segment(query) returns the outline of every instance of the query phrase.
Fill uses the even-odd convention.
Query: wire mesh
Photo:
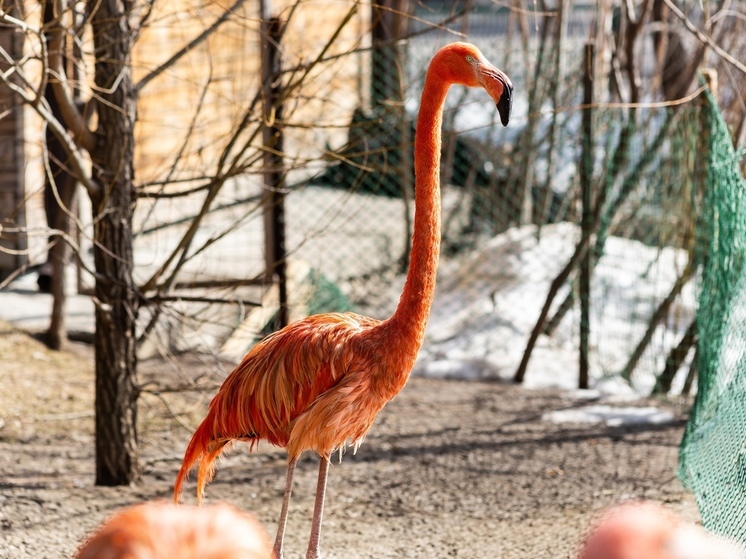
[[[345,83],[320,75],[316,94],[325,98],[313,135],[295,133],[309,128],[302,112],[288,118],[291,182],[286,197],[287,259],[300,271],[295,289],[306,312],[353,310],[384,319],[395,308],[406,271],[416,183],[411,162],[418,100],[429,58],[444,43],[463,37],[477,44],[488,58],[507,71],[515,85],[516,105],[510,128],[500,129],[494,109],[482,93],[455,87],[448,99],[444,119],[441,185],[443,193],[443,252],[436,299],[416,373],[442,377],[475,378],[511,377],[523,355],[526,340],[554,284],[581,248],[587,245],[593,270],[589,293],[581,293],[574,266],[557,286],[525,381],[554,376],[563,383],[566,369],[578,370],[579,299],[590,299],[590,364],[594,387],[603,390],[604,383],[623,383],[638,394],[689,393],[699,373],[697,404],[682,449],[681,477],[695,490],[707,526],[744,540],[744,519],[737,504],[746,485],[744,435],[743,317],[741,312],[743,228],[738,212],[744,187],[722,121],[713,109],[708,121],[698,101],[671,108],[594,107],[592,153],[581,152],[582,48],[594,23],[592,10],[573,9],[553,51],[535,53],[548,59],[545,66],[525,64],[527,53],[503,47],[513,37],[521,37],[525,50],[534,53],[539,45],[539,28],[520,22],[513,11],[480,2],[461,15],[456,4],[419,3],[411,16],[405,38],[394,36],[374,43],[369,51],[338,57],[358,68],[360,80]],[[204,251],[197,277],[227,267],[233,273],[248,275],[230,262],[263,262],[257,182],[239,182],[212,211],[202,235],[224,236],[224,242]],[[579,168],[583,157],[591,158],[594,227],[586,245],[581,238]],[[247,316],[237,313],[210,318],[227,324],[216,338],[225,337]],[[268,315],[248,340],[272,328]],[[211,307],[192,314],[202,329]],[[226,263],[217,266],[214,250],[222,245]]]
[[[523,27],[513,11],[481,2],[464,11],[457,5],[417,4],[398,36],[380,32],[369,50],[340,51],[300,89],[288,94],[284,126],[288,188],[284,199],[287,254],[299,316],[309,311],[355,310],[383,319],[394,310],[402,286],[412,229],[414,177],[412,148],[420,92],[430,57],[442,45],[465,36],[511,76],[517,94],[510,126],[502,129],[490,99],[483,92],[455,87],[449,95],[444,118],[442,167],[443,221],[443,260],[427,343],[418,364],[418,374],[507,377],[517,366],[550,284],[573,254],[580,237],[578,172],[580,156],[581,53],[593,23],[590,10],[572,10],[557,48],[544,54],[557,64],[539,80],[541,68],[525,63],[527,53],[503,47],[512,38],[524,37],[529,53],[539,48],[539,27]],[[653,391],[669,357],[687,332],[694,306],[690,258],[698,147],[695,108],[643,110],[601,109],[595,111],[594,200],[603,195],[593,242],[594,276],[592,287],[591,362],[594,379],[623,379],[640,392]],[[142,200],[136,249],[137,276],[147,281],[196,217],[205,212],[185,252],[187,261],[173,280],[171,293],[264,304],[269,285],[238,285],[243,278],[261,279],[265,267],[261,167],[252,164],[228,182],[206,206],[205,189],[177,199]],[[178,303],[158,318],[170,322],[166,346],[220,348],[250,321],[256,337],[272,328],[272,312],[258,320],[252,306]],[[561,286],[526,379],[547,376],[549,354],[554,367],[577,369],[578,285],[573,273]],[[691,350],[674,362],[674,370],[662,388],[681,390]],[[284,83],[291,84],[302,69],[289,54],[296,46],[285,45]],[[206,102],[225,102],[209,88],[230,77],[214,75],[202,95]],[[194,66],[207,65],[211,52],[194,53]],[[188,158],[185,154],[171,173],[181,177]],[[215,136],[208,148],[219,159],[221,144]],[[249,335],[234,353],[239,357],[255,338]],[[249,37],[241,19],[234,32]],[[313,48],[324,48],[323,33],[319,34]],[[243,91],[237,106],[252,102]],[[244,154],[244,162],[261,153],[257,150]],[[243,49],[256,54],[260,47],[250,44]],[[209,126],[196,118],[193,129]],[[249,122],[262,123],[247,111]]]

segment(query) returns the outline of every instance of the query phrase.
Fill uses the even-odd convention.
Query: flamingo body
[[[380,410],[405,384],[416,354],[382,362],[375,357],[386,354],[379,347],[382,341],[377,333],[380,321],[352,313],[331,313],[306,317],[269,336],[256,345],[229,375],[212,401],[207,415],[191,439],[174,488],[177,496],[185,476],[193,464],[199,459],[198,495],[202,495],[205,484],[212,477],[215,458],[233,441],[246,440],[253,444],[262,439],[274,445],[285,447],[291,460],[307,450],[314,450],[324,457],[346,443],[359,444]]]
[[[253,517],[226,503],[203,508],[184,506],[178,507],[170,503],[152,502],[130,507],[116,514],[85,542],[75,555],[76,559],[271,559],[271,549],[266,532]]]

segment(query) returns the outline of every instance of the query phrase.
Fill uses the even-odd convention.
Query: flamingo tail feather
[[[213,478],[215,471],[215,461],[225,449],[231,440],[227,438],[216,438],[213,429],[212,413],[208,414],[193,435],[187,447],[183,461],[174,485],[174,502],[178,503],[183,484],[195,463],[199,461],[197,484],[197,500],[201,504],[205,486]]]

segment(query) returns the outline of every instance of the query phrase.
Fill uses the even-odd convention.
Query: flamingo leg
[[[287,474],[283,500],[280,517],[278,524],[277,533],[273,550],[273,555],[274,559],[283,559],[283,545],[284,537],[287,521],[289,504],[292,491],[293,479],[297,458],[294,458],[288,461]]]
[[[312,523],[311,533],[306,559],[320,559],[319,546],[320,534],[323,512],[330,459],[330,455],[320,457],[319,471]]]

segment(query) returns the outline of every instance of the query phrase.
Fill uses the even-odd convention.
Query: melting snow
[[[527,340],[546,298],[550,283],[569,259],[579,238],[578,228],[568,222],[542,227],[540,239],[534,226],[515,228],[493,238],[476,252],[442,265],[425,343],[415,366],[414,374],[437,378],[488,379],[511,380],[523,355]],[[635,400],[650,393],[656,376],[662,370],[667,351],[681,336],[693,317],[696,308],[693,282],[686,286],[669,314],[672,318],[656,330],[654,341],[640,360],[631,384],[618,377],[630,353],[647,328],[648,318],[657,304],[666,296],[686,263],[686,253],[675,249],[650,247],[636,241],[612,237],[607,241],[605,254],[593,272],[591,320],[591,390],[577,391],[578,359],[578,318],[575,311],[570,311],[551,337],[541,335],[532,353],[524,383],[527,388],[559,388],[578,398],[615,402]],[[671,421],[671,414],[652,408],[606,408],[596,405],[550,416],[551,421],[594,421],[614,424]],[[566,286],[555,299],[555,306],[566,297]],[[683,380],[679,374],[673,393],[680,389]]]
[[[660,410],[654,406],[636,407],[615,407],[608,405],[593,405],[580,408],[565,409],[546,413],[541,417],[546,421],[557,423],[601,423],[614,427],[633,424],[661,424],[671,422],[675,416],[670,412]]]

